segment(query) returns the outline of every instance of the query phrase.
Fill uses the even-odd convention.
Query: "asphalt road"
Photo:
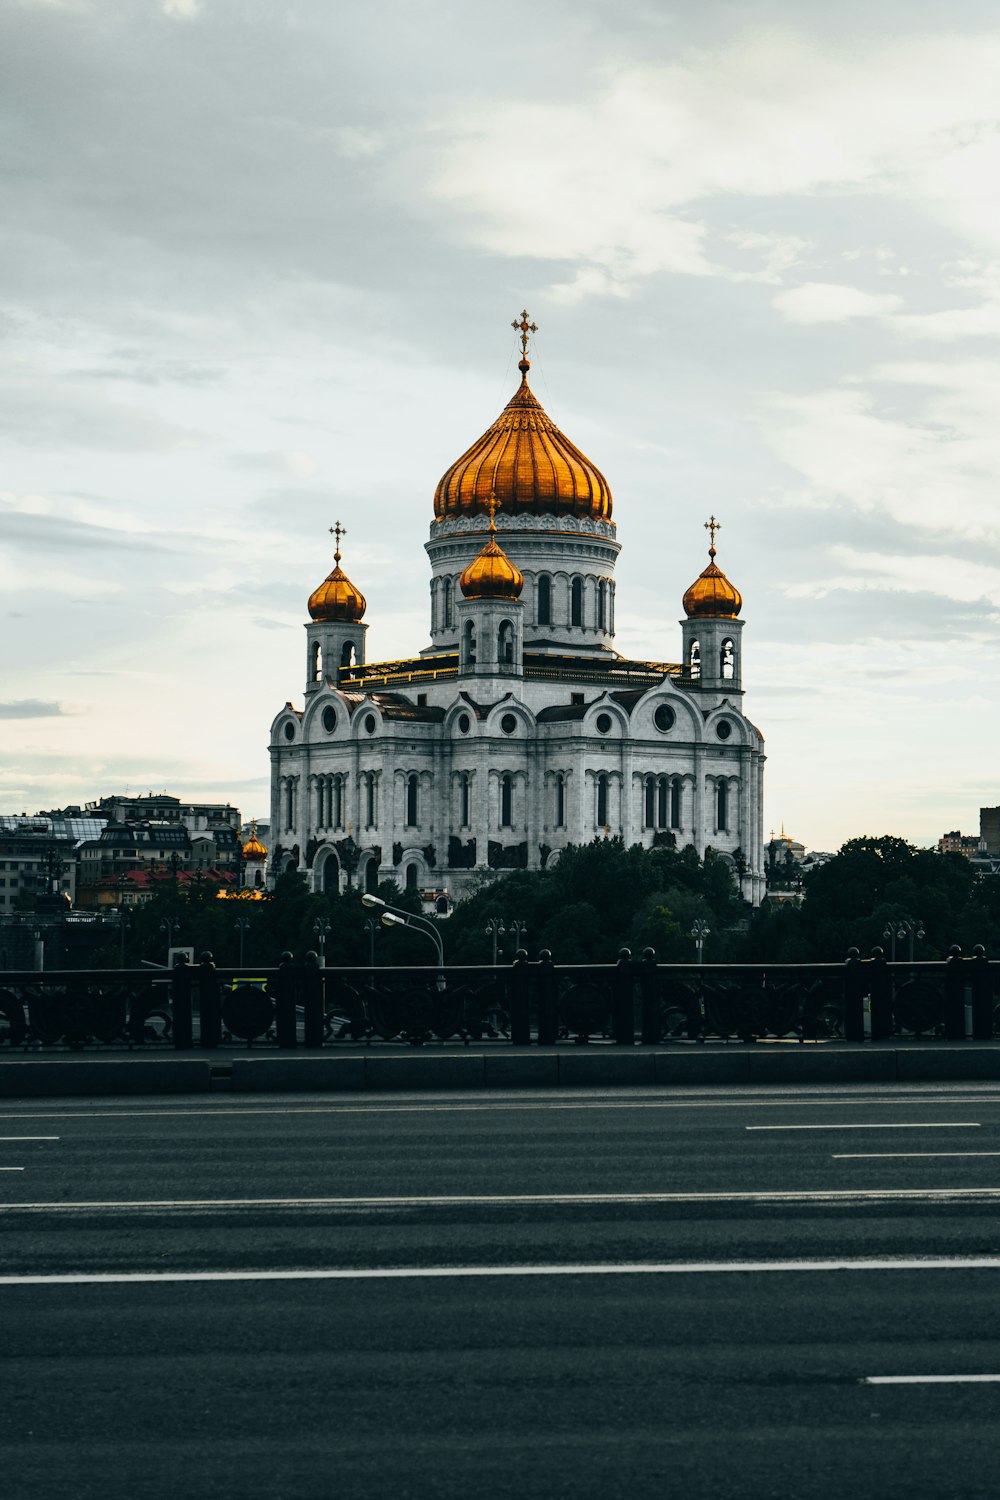
[[[482,1095],[153,1099],[0,1102],[0,1484],[9,1496],[162,1500],[358,1497],[724,1496],[992,1497],[1000,1486],[1000,1090],[987,1085]]]

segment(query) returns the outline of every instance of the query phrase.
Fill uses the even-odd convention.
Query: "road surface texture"
[[[968,1084],[398,1096],[219,1096],[0,1102],[0,1487],[11,1500],[305,1500],[607,1497],[994,1498],[1000,1487],[1000,1087]]]

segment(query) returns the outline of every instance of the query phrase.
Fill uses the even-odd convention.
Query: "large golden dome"
[[[716,551],[714,544],[715,533],[720,527],[713,517],[705,527],[711,531],[712,539],[709,551],[710,563],[683,596],[683,607],[688,618],[734,618],[739,615],[742,605],[742,595],[715,563]]]
[[[338,521],[336,528],[330,528],[336,535],[335,568],[309,597],[308,606],[310,617],[316,622],[338,621],[354,623],[361,620],[366,610],[366,599],[341,570],[340,536],[346,533]]]
[[[436,519],[486,512],[491,494],[495,494],[498,507],[508,514],[545,514],[612,519],[612,496],[605,477],[554,425],[528,386],[527,378],[530,362],[522,351],[520,387],[495,423],[442,476],[435,493],[434,507]]]
[[[490,521],[490,533],[488,541],[480,553],[460,576],[459,584],[464,596],[471,599],[517,599],[521,593],[524,581],[522,572],[510,561],[497,542],[494,514],[496,508],[495,499],[491,496],[488,502]]]

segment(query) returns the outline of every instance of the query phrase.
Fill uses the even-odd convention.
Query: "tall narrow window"
[[[311,648],[311,666],[310,673],[312,682],[317,682],[321,680],[322,664],[322,649],[321,644],[317,641],[313,641]]]
[[[454,587],[452,578],[447,578],[443,580],[442,599],[442,606],[443,624],[445,628],[451,628],[454,623],[453,605],[454,601]]]
[[[476,647],[475,628],[472,620],[467,620],[464,628],[462,654],[464,667],[473,667],[476,663]]]
[[[514,654],[514,641],[513,626],[511,622],[506,620],[501,622],[498,632],[498,661],[501,666],[513,666]]]
[[[601,630],[605,630],[607,622],[607,585],[605,580],[601,579],[598,585],[598,625]]]
[[[606,773],[599,773],[596,779],[596,822],[599,827],[606,827],[609,821],[608,816],[608,777]]]
[[[700,678],[700,646],[698,641],[693,641],[690,646],[689,659],[689,676],[694,679]]]
[[[407,827],[416,827],[418,823],[419,801],[419,779],[417,773],[412,773],[407,777],[406,788],[406,805],[405,822]]]
[[[325,826],[324,821],[325,808],[324,783],[322,778],[318,778],[315,785],[316,801],[316,823],[318,828]]]
[[[470,827],[470,774],[466,771],[459,773],[459,823],[462,828]]]
[[[296,811],[295,800],[295,781],[290,777],[286,784],[286,807],[285,805],[286,816],[285,821],[286,831],[293,831],[295,824],[295,815]]]
[[[366,775],[365,783],[366,821],[366,826],[370,828],[375,826],[377,822],[376,781],[376,777],[374,771],[368,771]]]
[[[722,644],[720,656],[720,675],[725,680],[733,680],[735,673],[735,657],[734,644],[731,639],[727,639]]]
[[[406,867],[405,878],[405,888],[409,891],[415,891],[417,888],[417,877],[418,873],[417,866],[412,863]]]
[[[681,782],[675,778],[670,785],[670,827],[674,829],[681,828]]]
[[[645,778],[644,787],[644,826],[650,828],[655,827],[655,812],[656,780],[651,774]]]
[[[500,798],[499,821],[500,827],[509,828],[513,826],[513,779],[511,773],[504,773],[500,779]]]
[[[724,781],[720,781],[717,786],[717,827],[719,832],[728,831],[728,784]]]
[[[583,626],[583,580],[579,577],[574,577],[571,588],[571,626]]]
[[[555,794],[554,825],[561,828],[566,826],[566,801],[565,774],[561,772],[555,776]]]
[[[332,806],[330,823],[334,827],[339,828],[343,826],[343,783],[344,779],[342,775],[336,775],[332,781]]]
[[[342,668],[348,668],[354,666],[356,662],[355,644],[350,641],[345,641],[342,648],[340,664]]]
[[[551,625],[551,580],[547,575],[543,575],[538,579],[537,590],[537,624]]]
[[[657,826],[662,829],[667,825],[667,811],[668,789],[667,778],[662,776],[658,778],[657,791]]]

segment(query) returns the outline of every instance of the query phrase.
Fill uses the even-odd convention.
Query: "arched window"
[[[716,794],[717,812],[716,822],[718,831],[722,832],[728,829],[729,793],[728,784],[724,781],[719,781]]]
[[[700,678],[700,643],[696,640],[691,643],[689,654],[689,676],[693,679]]]
[[[332,778],[332,808],[330,822],[331,826],[338,828],[343,827],[344,777],[338,774]]]
[[[459,827],[466,828],[470,826],[470,773],[462,770],[459,774]]]
[[[681,827],[681,782],[675,778],[670,785],[670,827],[676,829]]]
[[[348,668],[354,666],[356,663],[355,644],[350,641],[345,641],[342,648],[340,664],[342,668]]]
[[[325,826],[325,790],[323,778],[317,778],[315,785],[316,819],[316,824],[319,829]]]
[[[657,793],[657,826],[662,829],[667,825],[668,782],[666,777],[662,776],[658,778]]]
[[[543,575],[538,579],[537,588],[537,624],[551,625],[551,580],[548,575]]]
[[[722,643],[720,655],[720,676],[725,680],[733,680],[735,673],[735,655],[734,644],[731,639],[727,639]]]
[[[601,579],[598,585],[598,625],[600,630],[605,630],[607,622],[607,585],[605,580]]]
[[[285,793],[285,825],[286,831],[293,831],[295,824],[296,805],[295,790],[295,781],[290,777],[286,782]]]
[[[578,576],[572,580],[571,591],[571,626],[583,626],[583,579]]]
[[[559,827],[565,827],[566,819],[565,774],[561,772],[556,774],[554,787],[555,793],[554,826]]]
[[[615,585],[611,581],[608,586],[608,628],[609,634],[614,635],[615,631]]]
[[[499,825],[504,828],[509,828],[513,826],[513,776],[509,773],[503,773],[500,778],[500,792]]]
[[[322,874],[322,886],[324,893],[331,894],[340,892],[340,867],[336,855],[331,852],[324,863]]]
[[[599,773],[596,778],[596,822],[599,827],[606,827],[609,821],[608,816],[608,777],[606,773]]]
[[[407,867],[405,873],[405,889],[409,891],[415,891],[417,888],[417,882],[418,870],[416,864],[411,863]]]
[[[368,771],[365,775],[365,818],[366,826],[370,828],[377,825],[377,787],[376,772]]]
[[[514,637],[513,626],[510,621],[505,620],[500,623],[498,634],[498,661],[501,666],[512,666],[514,659]]]
[[[650,775],[645,778],[644,789],[644,826],[650,828],[655,827],[656,778]]]
[[[450,629],[454,623],[454,585],[451,577],[443,580],[442,597],[442,606],[443,626]]]
[[[414,827],[418,826],[419,800],[419,778],[417,773],[410,773],[406,782],[406,797],[405,826]]]
[[[462,660],[465,667],[476,666],[476,645],[475,628],[472,620],[467,620],[464,626],[462,648]]]
[[[311,681],[316,682],[321,681],[322,665],[322,648],[320,642],[314,641],[311,646],[310,659],[310,675]]]
[[[262,887],[264,883],[264,879],[263,872],[259,869],[257,869],[254,878],[254,885],[258,888]]]
[[[372,857],[367,862],[365,868],[364,881],[366,893],[371,894],[377,893],[378,881],[378,864],[376,858]]]

